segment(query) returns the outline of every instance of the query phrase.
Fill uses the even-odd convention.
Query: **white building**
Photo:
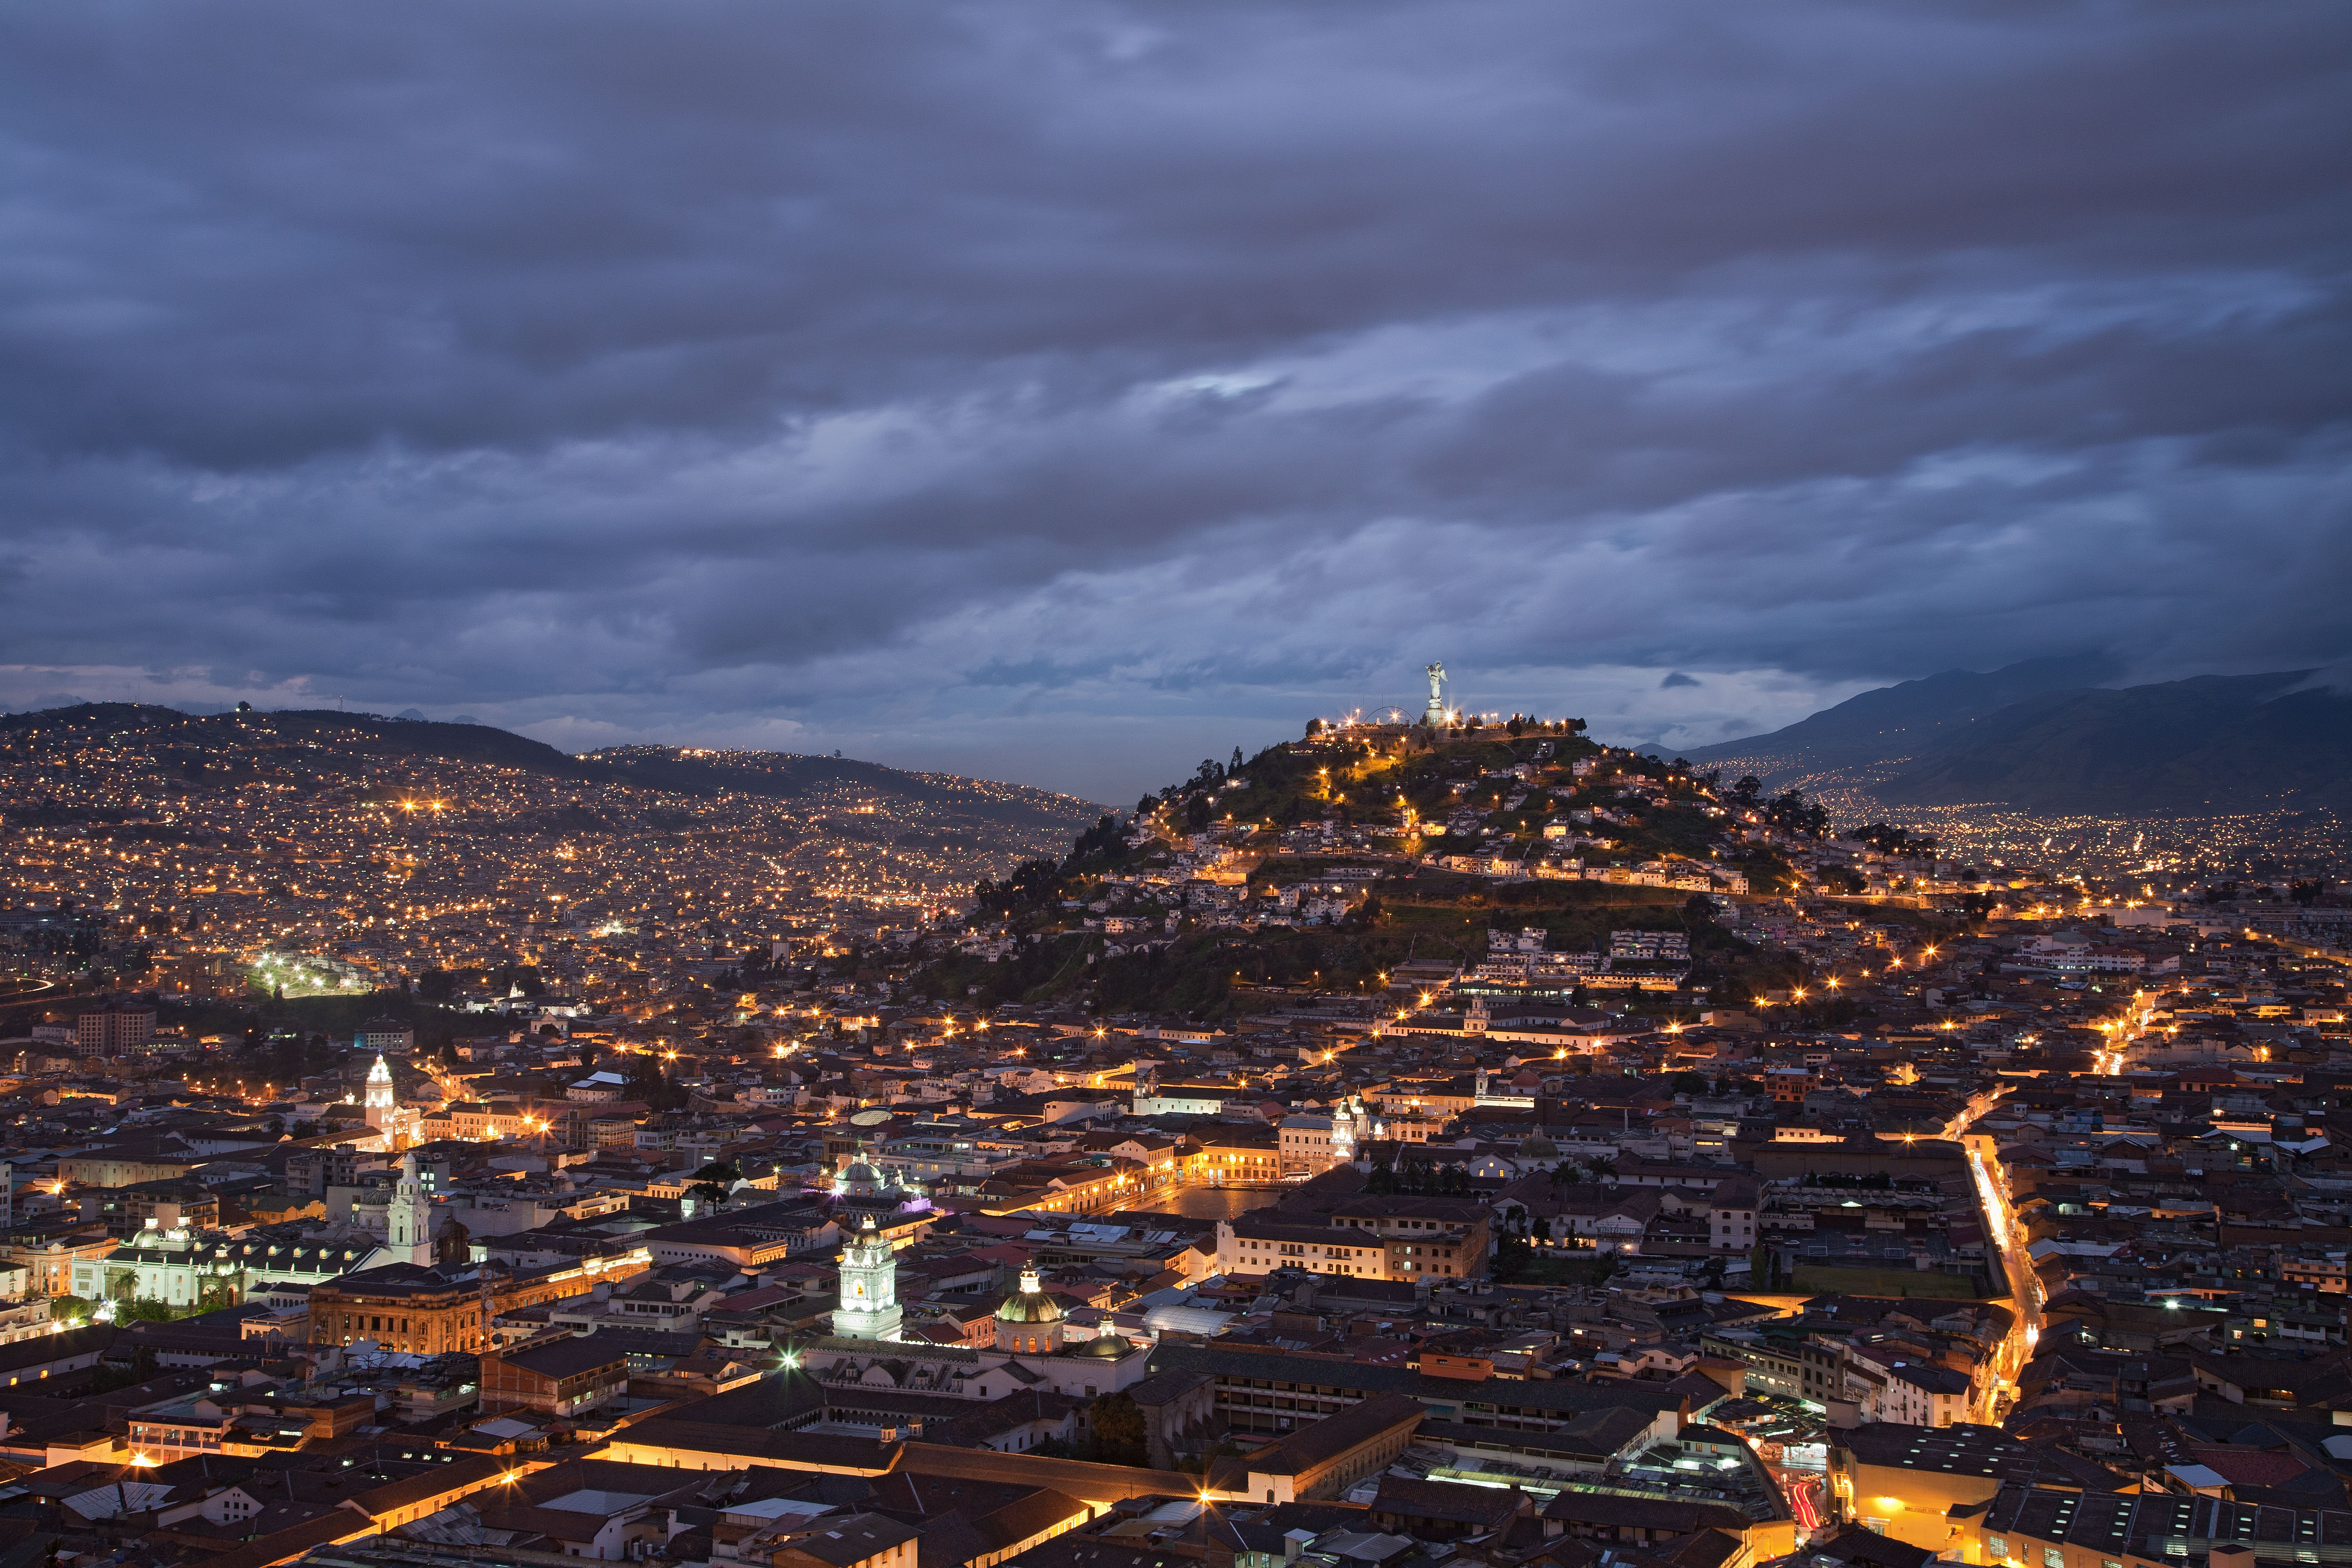
[[[1279,1166],[1285,1177],[1301,1174],[1308,1176],[1319,1174],[1341,1162],[1335,1155],[1333,1119],[1318,1115],[1297,1115],[1286,1118],[1279,1123]],[[1347,1152],[1347,1161],[1353,1161],[1352,1142]]]
[[[434,1204],[425,1195],[415,1153],[403,1157],[400,1178],[386,1211],[386,1241],[360,1267],[372,1268],[396,1262],[430,1266],[434,1261]]]
[[[393,1074],[383,1055],[380,1052],[365,1080],[363,1105],[367,1124],[383,1134],[378,1148],[384,1152],[411,1146],[418,1141],[420,1114],[413,1108],[399,1105]]]
[[[358,1268],[382,1250],[368,1241],[325,1237],[292,1242],[269,1239],[268,1234],[236,1238],[194,1233],[184,1227],[162,1228],[151,1220],[148,1228],[100,1259],[77,1261],[73,1267],[71,1293],[90,1301],[124,1301],[142,1297],[181,1307],[236,1306],[270,1284],[315,1285]]]
[[[1022,1274],[1019,1286],[996,1308],[993,1348],[908,1341],[884,1343],[832,1334],[802,1351],[802,1365],[827,1385],[855,1385],[992,1402],[1019,1391],[1047,1388],[1082,1401],[1133,1386],[1148,1376],[1150,1348],[1110,1331],[1073,1342],[1063,1310],[1032,1269]]]
[[[837,1339],[867,1341],[896,1341],[902,1326],[903,1312],[896,1295],[896,1251],[878,1229],[873,1214],[865,1215],[856,1232],[844,1247],[838,1270],[840,1305],[832,1315],[832,1333]]]

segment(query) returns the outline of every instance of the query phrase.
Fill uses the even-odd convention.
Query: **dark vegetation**
[[[1307,822],[1396,817],[1402,805],[1427,823],[1465,807],[1489,813],[1523,845],[1537,842],[1547,819],[1588,805],[1609,811],[1609,823],[1580,829],[1615,841],[1610,859],[1628,863],[1675,854],[1705,858],[1722,824],[1704,792],[1720,781],[1656,759],[1613,758],[1563,800],[1525,787],[1513,767],[1600,754],[1573,724],[1542,727],[1525,720],[1396,748],[1339,738],[1272,746],[1253,758],[1203,759],[1191,776],[1142,799],[1126,818],[1105,815],[1058,861],[1035,858],[975,889],[980,921],[1001,921],[1014,948],[996,962],[962,954],[933,962],[916,976],[920,992],[980,1004],[1082,999],[1099,1013],[1164,1012],[1206,1021],[1279,1008],[1290,992],[1381,994],[1395,966],[1418,958],[1472,963],[1487,952],[1489,928],[1541,928],[1552,951],[1604,951],[1612,931],[1682,931],[1689,936],[1696,980],[1717,1002],[1739,1003],[1762,991],[1802,984],[1800,960],[1760,953],[1723,928],[1709,900],[1670,889],[1569,880],[1503,882],[1387,857],[1370,897],[1347,921],[1320,926],[1191,927],[1140,952],[1108,952],[1129,942],[1080,930],[1085,903],[1106,899],[1114,912],[1160,920],[1171,907],[1100,883],[1101,877],[1167,863],[1174,837],[1227,822],[1275,832]],[[1736,787],[1764,818],[1812,837],[1827,833],[1826,813],[1792,791],[1767,799],[1751,779]],[[1364,865],[1364,856],[1284,856],[1264,859],[1250,879],[1251,891],[1318,879],[1337,864]],[[1796,880],[1784,858],[1759,845],[1736,862],[1756,891],[1777,891]]]

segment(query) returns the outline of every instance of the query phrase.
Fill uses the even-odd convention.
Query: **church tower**
[[[896,1297],[897,1253],[880,1233],[871,1214],[864,1215],[851,1241],[844,1247],[838,1271],[840,1304],[832,1315],[832,1332],[835,1337],[887,1341],[897,1339],[904,1315]]]
[[[392,1072],[383,1056],[380,1053],[366,1077],[363,1105],[367,1125],[382,1130],[396,1105],[395,1088]]]
[[[415,1157],[412,1152],[403,1157],[400,1177],[387,1212],[386,1252],[390,1261],[403,1261],[429,1266],[434,1261],[432,1238],[433,1205],[424,1194]]]

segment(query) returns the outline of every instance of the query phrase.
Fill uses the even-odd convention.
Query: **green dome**
[[[1080,1353],[1108,1359],[1118,1359],[1127,1354],[1129,1348],[1124,1339],[1115,1333],[1098,1335],[1086,1345]]]
[[[1001,1322],[1040,1324],[1061,1322],[1066,1315],[1054,1298],[1043,1290],[1037,1276],[1032,1269],[1022,1276],[1019,1289],[1002,1302],[995,1312],[995,1319]]]

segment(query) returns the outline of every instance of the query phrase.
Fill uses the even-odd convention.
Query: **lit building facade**
[[[843,1250],[838,1270],[840,1305],[832,1315],[832,1332],[836,1338],[883,1341],[898,1339],[904,1315],[896,1295],[897,1254],[887,1238],[882,1236],[872,1215],[867,1214]]]

